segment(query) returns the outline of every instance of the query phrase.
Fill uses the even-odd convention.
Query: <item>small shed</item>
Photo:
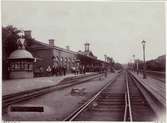
[[[22,37],[20,37],[17,42],[18,48],[18,49],[12,52],[8,58],[8,60],[9,64],[8,69],[10,73],[9,75],[10,79],[28,78],[33,78],[33,66],[34,58],[30,52],[25,49],[24,44],[24,38]]]

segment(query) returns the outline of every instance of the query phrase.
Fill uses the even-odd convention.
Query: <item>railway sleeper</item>
[[[124,105],[119,105],[115,104],[117,105],[99,105],[95,108],[124,108],[126,106]]]
[[[98,97],[100,98],[98,99],[124,99],[124,96],[119,96],[115,97],[117,96],[106,95],[102,95]]]
[[[122,105],[126,103],[122,101],[121,102],[119,101],[120,102],[114,101],[116,102],[103,101],[98,102],[99,105]]]
[[[144,99],[140,98],[134,98],[136,99],[132,98],[131,97],[131,102],[136,102],[134,103],[138,102],[142,102],[146,103],[146,101]]]
[[[156,117],[154,116],[149,114],[151,113],[147,112],[133,112],[133,120],[138,121],[154,121],[152,120]]]
[[[124,108],[93,108],[92,111],[99,112],[123,112],[124,110]]]
[[[145,98],[141,95],[139,96],[131,96],[131,98],[136,100],[137,99],[141,99]]]
[[[131,105],[140,106],[148,106],[147,103],[143,102],[134,102],[130,104],[133,104]]]
[[[143,111],[147,111],[151,113],[154,112],[147,106],[133,106],[132,109],[132,111],[139,112]]]
[[[111,101],[124,101],[125,100],[124,97],[117,97],[119,98],[113,97],[101,97],[97,100],[104,100],[108,101],[106,100]]]
[[[151,114],[153,113],[149,110],[135,110],[131,113],[134,115],[134,114],[138,115],[142,115],[145,116],[143,115],[152,116],[156,116]]]
[[[142,99],[138,99],[140,98],[135,99],[131,98],[131,101],[134,102],[144,102],[147,103]]]
[[[122,121],[123,119],[123,114],[121,114],[117,112],[109,112],[111,113],[107,112],[92,112],[91,115],[85,114],[80,118],[75,120],[78,121],[83,121],[84,118],[84,122],[86,118],[86,121]],[[90,116],[94,115],[93,116],[93,117]]]
[[[111,90],[106,91],[106,90],[102,92],[101,95],[104,96],[106,95],[114,97],[123,97],[124,95],[124,93],[115,93],[111,92]],[[110,91],[110,92],[109,93],[109,91]]]

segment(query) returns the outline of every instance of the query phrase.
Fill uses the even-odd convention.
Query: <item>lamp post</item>
[[[139,62],[139,59],[137,59],[136,62],[136,66],[137,76],[139,73],[139,64],[138,66]]]
[[[133,67],[134,73],[135,71],[135,55],[132,55],[134,62]]]
[[[144,62],[143,71],[143,79],[146,79],[146,69],[145,56],[145,45],[146,41],[143,40],[142,42],[143,48],[143,58]]]
[[[107,57],[107,55],[104,55],[105,60],[104,67],[106,67]]]
[[[105,61],[105,63],[107,59],[107,55],[104,55]]]

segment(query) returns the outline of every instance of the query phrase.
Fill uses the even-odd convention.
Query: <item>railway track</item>
[[[150,106],[153,110],[154,113],[155,111],[157,118],[158,116],[158,118],[162,116],[162,114],[166,114],[166,103],[164,103],[164,100],[160,100],[154,93],[153,95],[153,91],[150,91],[141,83],[129,72],[129,76],[131,80],[132,79],[131,81],[133,81],[139,90],[141,92],[142,92],[143,97],[145,98],[150,105]]]
[[[151,121],[155,119],[156,119],[157,116],[156,115],[151,107],[145,98],[143,94],[136,84],[137,80],[135,83],[135,81],[132,77],[132,76],[129,75],[128,78],[129,87],[129,91],[131,102],[131,110],[134,122],[135,121]]]
[[[152,109],[147,102],[143,95],[134,82],[134,80],[129,76],[127,72],[124,71],[113,81],[110,82],[106,85],[95,95],[89,100],[83,104],[83,105],[67,116],[64,120],[65,121],[153,121],[156,116]]]
[[[62,81],[60,84],[47,87],[36,89],[26,91],[13,94],[7,95],[2,97],[2,112],[5,113],[6,113],[9,106],[16,103],[24,101],[35,98],[36,97],[41,96],[48,93],[56,90],[61,89],[72,86],[78,84],[85,82],[88,82],[99,77],[103,76],[103,74],[99,74],[95,73],[97,74],[83,76],[79,77],[68,78]]]

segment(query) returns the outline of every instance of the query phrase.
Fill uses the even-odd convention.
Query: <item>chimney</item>
[[[31,30],[25,30],[24,32],[25,36],[27,39],[31,39],[32,38],[31,35]]]
[[[49,46],[52,47],[54,46],[54,39],[49,39]]]
[[[85,45],[85,52],[88,52],[89,50],[89,48],[90,44],[88,43],[83,44]]]
[[[70,50],[70,46],[66,46],[66,49],[69,50]]]

